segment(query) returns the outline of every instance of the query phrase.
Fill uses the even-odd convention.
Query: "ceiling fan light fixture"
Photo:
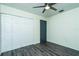
[[[33,8],[44,8],[42,12],[43,14],[46,10],[50,10],[49,9],[56,11],[57,9],[54,7],[51,6],[57,3],[43,3],[45,4],[41,6],[37,6]]]
[[[45,8],[46,10],[51,8],[47,5]]]

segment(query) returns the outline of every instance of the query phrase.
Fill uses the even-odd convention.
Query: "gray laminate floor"
[[[49,42],[45,44],[40,44],[32,45],[24,47],[17,49],[5,52],[0,55],[2,56],[79,56],[79,51],[78,51],[65,47],[52,43],[49,43]]]

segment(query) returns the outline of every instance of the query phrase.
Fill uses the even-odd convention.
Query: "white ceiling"
[[[62,10],[66,10],[64,12],[74,8],[79,7],[79,3],[58,3],[52,6],[59,10],[55,11],[50,9],[45,11],[45,13],[42,13],[42,12],[44,8],[34,8],[32,7],[44,5],[44,3],[4,3],[4,4],[15,8],[29,12],[39,15],[46,17],[49,17],[59,13],[58,11],[64,9]]]

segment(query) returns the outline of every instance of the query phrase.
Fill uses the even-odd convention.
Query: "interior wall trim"
[[[19,17],[23,18],[27,18],[31,20],[35,18],[33,18],[25,17],[17,15],[6,13],[0,13],[1,14],[9,15]]]

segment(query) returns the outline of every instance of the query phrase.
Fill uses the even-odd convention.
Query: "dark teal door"
[[[47,22],[43,20],[40,20],[40,43],[46,43],[46,39],[47,31]]]

